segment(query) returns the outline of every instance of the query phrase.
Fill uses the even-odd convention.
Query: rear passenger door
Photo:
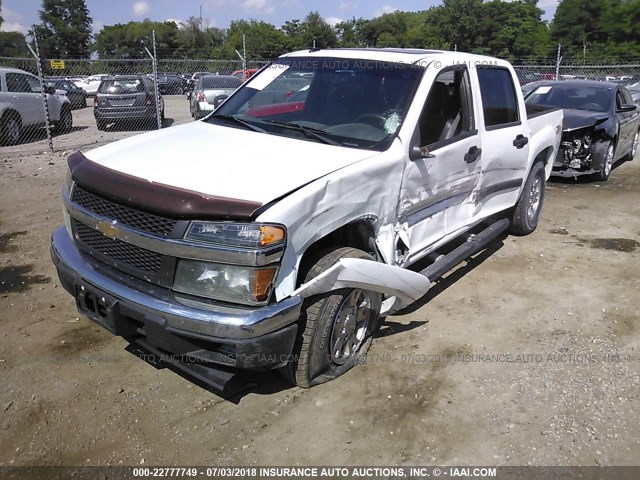
[[[478,211],[476,216],[483,217],[513,206],[517,200],[526,175],[529,151],[529,133],[524,103],[516,92],[516,85],[509,69],[495,66],[477,67],[475,71],[477,78],[482,107],[482,117],[478,123],[483,145],[483,173],[476,199]]]

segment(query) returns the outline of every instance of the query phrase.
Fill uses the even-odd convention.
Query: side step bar
[[[447,254],[438,258],[430,265],[418,273],[426,277],[430,282],[434,282],[447,272],[468,258],[482,250],[509,227],[510,221],[505,218],[497,221],[479,233],[468,237],[466,242],[456,248]]]

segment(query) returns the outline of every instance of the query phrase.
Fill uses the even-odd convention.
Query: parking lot
[[[112,125],[105,131],[98,131],[93,112],[93,98],[87,98],[87,108],[73,110],[73,127],[72,132],[58,135],[54,132],[53,142],[56,152],[71,151],[82,148],[91,148],[149,130],[149,123],[140,121],[118,126]],[[163,124],[163,128],[193,121],[189,111],[189,102],[186,95],[163,95],[165,106],[165,120]],[[14,155],[20,152],[40,153],[48,151],[46,130],[42,128],[35,131],[26,131],[20,144],[8,147],[0,147],[0,155]]]
[[[541,223],[534,234],[525,238],[506,237],[435,285],[426,297],[404,314],[388,318],[373,344],[366,363],[334,381],[308,390],[290,387],[274,373],[247,377],[244,393],[224,399],[167,369],[157,369],[125,350],[125,340],[114,337],[77,313],[73,300],[59,285],[49,254],[49,235],[61,221],[59,191],[65,169],[65,154],[24,154],[20,146],[0,151],[0,405],[2,412],[0,423],[0,462],[6,465],[203,464],[230,465],[392,464],[559,465],[629,465],[640,459],[640,424],[635,420],[640,409],[640,332],[638,328],[640,277],[640,159],[617,166],[606,184],[587,179],[550,182]],[[97,132],[90,108],[74,111],[75,131],[65,136],[70,151],[128,136],[131,132]],[[166,96],[167,123],[182,123],[190,120],[185,96]]]

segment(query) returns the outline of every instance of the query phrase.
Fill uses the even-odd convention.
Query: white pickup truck
[[[0,145],[12,145],[18,143],[24,131],[29,128],[36,128],[44,126],[46,121],[42,97],[42,85],[37,77],[23,70],[3,67],[0,71]],[[45,85],[50,120],[60,132],[68,132],[73,128],[73,122],[71,104],[64,91]]]
[[[307,50],[284,55],[256,74],[204,120],[128,138],[69,158],[69,173],[63,189],[65,224],[53,234],[51,254],[63,286],[75,297],[78,308],[96,322],[212,386],[224,388],[238,369],[278,369],[295,384],[306,388],[345,373],[364,356],[381,319],[422,297],[436,279],[506,231],[523,236],[535,230],[543,204],[544,190],[561,138],[562,110],[541,110],[527,113],[513,68],[505,61],[462,53],[421,50],[377,49]]]

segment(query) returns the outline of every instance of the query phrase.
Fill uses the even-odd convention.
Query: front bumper
[[[111,268],[84,254],[78,250],[64,227],[60,227],[52,234],[51,255],[62,285],[75,299],[79,311],[113,333],[157,351],[198,361],[246,369],[270,369],[283,366],[289,359],[297,333],[297,321],[300,315],[302,300],[298,297],[288,298],[278,303],[255,309],[214,305],[205,305],[201,308],[192,307],[178,302],[171,291],[152,285]]]

